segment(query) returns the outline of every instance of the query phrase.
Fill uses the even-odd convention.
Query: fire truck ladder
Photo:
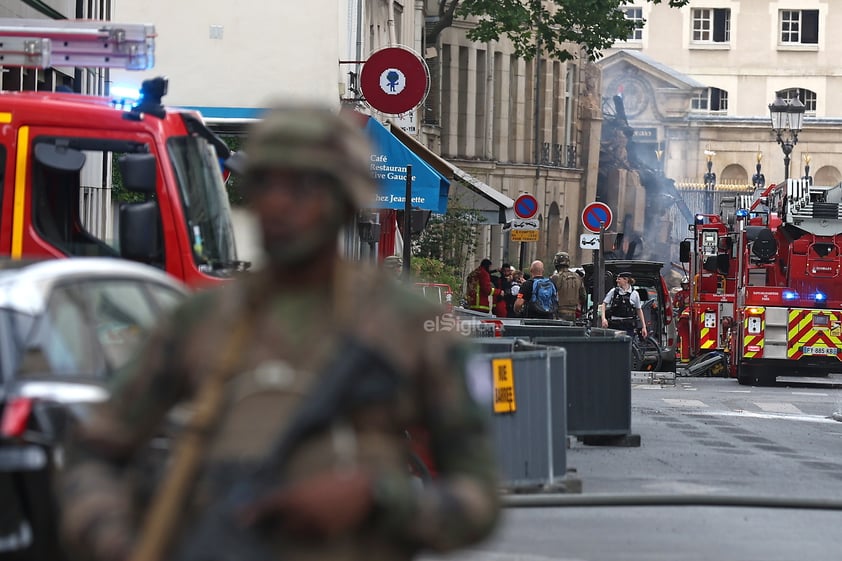
[[[127,24],[97,21],[0,18],[0,65],[42,68],[57,66],[116,68],[131,70],[145,70],[154,66],[154,49],[155,27],[150,24]]]
[[[807,180],[797,180],[789,179],[786,185],[786,206],[785,221],[794,225],[801,229],[816,235],[827,236],[834,236],[842,233],[842,183],[831,186],[823,186],[813,185]]]

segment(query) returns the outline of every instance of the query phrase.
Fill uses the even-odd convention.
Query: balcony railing
[[[577,154],[576,145],[568,145],[542,142],[541,165],[568,168],[576,168],[577,160]]]

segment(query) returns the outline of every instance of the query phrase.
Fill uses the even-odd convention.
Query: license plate
[[[812,355],[837,355],[839,349],[834,347],[823,347],[803,346],[802,349],[803,354]]]

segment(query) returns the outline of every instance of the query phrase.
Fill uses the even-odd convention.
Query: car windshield
[[[221,175],[219,165],[212,148],[205,140],[195,136],[169,138],[168,144],[183,203],[189,238],[196,263],[201,270],[210,274],[225,274],[236,266],[236,253],[230,208]]]
[[[37,319],[34,315],[6,308],[0,308],[0,347],[3,351],[0,357],[0,363],[4,374],[14,372],[18,369],[24,355],[28,340],[32,338]]]
[[[39,377],[47,375],[62,377],[91,377],[106,378],[125,364],[143,341],[145,336],[161,315],[183,299],[183,293],[163,285],[145,284],[139,281],[118,279],[100,280],[91,279],[58,286],[52,290],[44,312],[34,315],[6,308],[0,310],[0,340],[3,348],[2,361],[3,372],[12,373],[17,377]]]

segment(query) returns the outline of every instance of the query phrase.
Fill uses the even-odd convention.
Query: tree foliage
[[[453,292],[454,302],[458,303],[463,296],[462,291],[463,279],[461,273],[438,259],[427,257],[413,257],[411,264],[413,278],[423,282],[438,283],[448,284]]]
[[[443,282],[450,285],[456,296],[461,296],[463,278],[471,255],[475,252],[477,241],[477,226],[484,220],[479,212],[472,209],[461,208],[451,203],[444,215],[433,215],[418,240],[413,242],[413,256],[421,258],[417,263],[425,265],[416,272],[428,282]],[[413,264],[417,259],[413,258]]]
[[[561,61],[577,57],[580,47],[590,60],[599,59],[602,50],[610,47],[618,40],[625,39],[637,25],[634,21],[627,19],[620,8],[634,4],[639,4],[639,0],[438,0],[438,19],[428,27],[427,42],[431,45],[442,30],[450,26],[455,18],[477,18],[476,26],[467,33],[470,39],[484,42],[505,37],[511,40],[515,50],[515,54],[528,60],[535,56],[539,41],[542,54]],[[689,0],[645,0],[653,4],[666,4],[674,8],[688,4]]]
[[[234,174],[231,174],[228,179],[225,185],[230,204],[235,206],[245,204],[244,198],[240,184],[240,178]],[[233,152],[241,150],[244,137],[232,135],[221,135],[222,139]]]

